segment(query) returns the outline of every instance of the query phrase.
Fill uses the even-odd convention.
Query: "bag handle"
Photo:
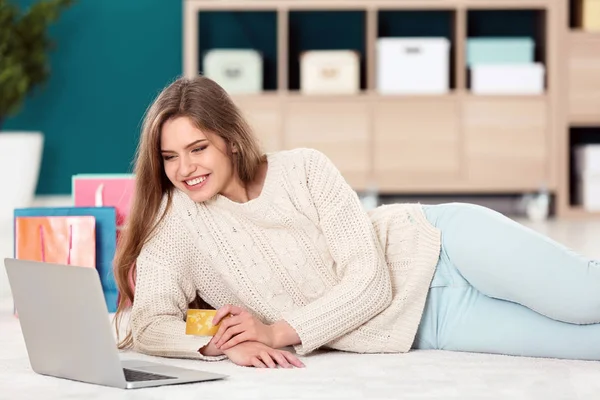
[[[103,207],[103,195],[104,183],[101,183],[96,190],[95,195],[95,206],[98,207]]]
[[[68,248],[66,264],[71,266],[71,253],[73,246],[73,228],[72,224],[69,224]],[[40,235],[41,249],[42,262],[46,262],[45,239],[44,230],[42,225],[40,225],[39,228]]]

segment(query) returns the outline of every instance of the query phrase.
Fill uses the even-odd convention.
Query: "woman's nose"
[[[180,174],[186,176],[190,175],[195,171],[195,167],[194,166],[187,157],[180,157],[180,161],[179,170]]]

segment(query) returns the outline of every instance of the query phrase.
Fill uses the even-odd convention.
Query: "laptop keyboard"
[[[131,382],[150,381],[155,380],[172,379],[176,379],[175,377],[145,372],[125,368],[123,369],[125,376],[126,382]]]

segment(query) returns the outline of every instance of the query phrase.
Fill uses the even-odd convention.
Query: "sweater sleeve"
[[[225,359],[226,356],[211,357],[202,355],[198,350],[208,344],[211,337],[192,336],[185,333],[186,326],[185,319],[188,306],[196,297],[196,292],[189,280],[184,278],[184,274],[194,262],[191,239],[173,217],[167,215],[151,239],[143,248],[137,260],[135,297],[131,311],[131,324],[135,350],[146,354],[167,357],[199,359],[211,361]]]
[[[308,191],[318,215],[319,223],[335,263],[336,271],[341,281],[323,296],[299,309],[285,313],[283,317],[297,332],[302,342],[294,348],[298,354],[306,354],[359,327],[385,309],[392,302],[392,288],[390,275],[381,246],[376,236],[374,228],[357,195],[347,183],[335,166],[324,154],[315,150],[306,150],[305,165]]]

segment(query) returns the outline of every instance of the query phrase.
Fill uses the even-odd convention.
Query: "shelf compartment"
[[[571,28],[574,29],[593,32],[600,32],[600,0],[569,0],[569,23]]]
[[[426,182],[432,184],[450,181],[457,182],[460,178],[461,169],[460,152],[460,109],[458,100],[453,96],[436,98],[411,98],[388,100],[377,103],[373,110],[373,151],[375,155],[373,162],[373,173],[378,189],[387,192],[400,190],[408,186],[416,185]],[[435,119],[431,115],[431,110],[436,110]]]
[[[596,34],[578,32],[570,34],[570,44],[568,52],[568,73],[569,91],[568,95],[569,107],[569,120],[576,125],[600,125],[600,33]]]
[[[530,39],[534,46],[531,60],[519,61],[515,63],[526,63],[530,62],[540,63],[544,66],[543,89],[548,90],[548,66],[546,54],[546,34],[547,12],[543,9],[469,9],[467,13],[467,39],[484,38],[514,40],[518,38]],[[468,46],[466,44],[464,67],[467,73],[467,88],[472,89],[472,73],[469,63],[470,58]],[[497,63],[510,63],[506,61]]]
[[[577,207],[586,212],[591,212],[586,210],[581,201],[580,191],[583,177],[578,173],[579,167],[577,166],[578,162],[576,152],[577,147],[584,145],[600,145],[600,123],[596,126],[582,127],[571,127],[569,130],[569,146],[568,155],[569,159],[568,164],[569,171],[568,175],[569,179],[568,185],[569,195],[569,203],[570,207]],[[600,176],[596,171],[595,176]]]
[[[203,10],[198,13],[198,63],[200,72],[204,72],[204,57],[207,51],[214,49],[253,49],[258,51],[263,59],[263,90],[268,91],[277,90],[278,73],[277,68],[278,63],[277,36],[278,29],[277,12],[268,10],[248,11],[209,11]]]
[[[475,183],[482,182],[493,182],[497,188],[527,188],[535,190],[548,185],[548,158],[547,119],[548,111],[546,98],[510,99],[498,98],[478,98],[478,96],[467,96],[463,105],[464,141],[464,158],[467,181]]]
[[[347,100],[340,98],[334,102],[316,98],[309,102],[288,97],[285,108],[285,118],[283,126],[284,147],[290,149],[300,147],[308,147],[320,150],[330,158],[353,188],[361,191],[367,187],[371,162],[369,100],[358,101],[356,98]]]
[[[362,9],[356,10],[344,10],[337,11],[290,10],[288,17],[289,24],[288,45],[288,90],[293,91],[300,91],[300,57],[303,52],[314,50],[353,50],[359,54],[360,81],[359,86],[361,90],[366,90],[367,63],[366,58],[366,10]]]
[[[456,19],[456,10],[410,10],[380,9],[377,14],[377,39],[382,38],[444,38],[448,40],[450,44],[448,77],[449,77],[449,90],[453,90],[457,88],[456,79],[456,45],[457,41],[455,33]],[[379,69],[375,68],[374,73]],[[377,58],[377,53],[373,55]]]

